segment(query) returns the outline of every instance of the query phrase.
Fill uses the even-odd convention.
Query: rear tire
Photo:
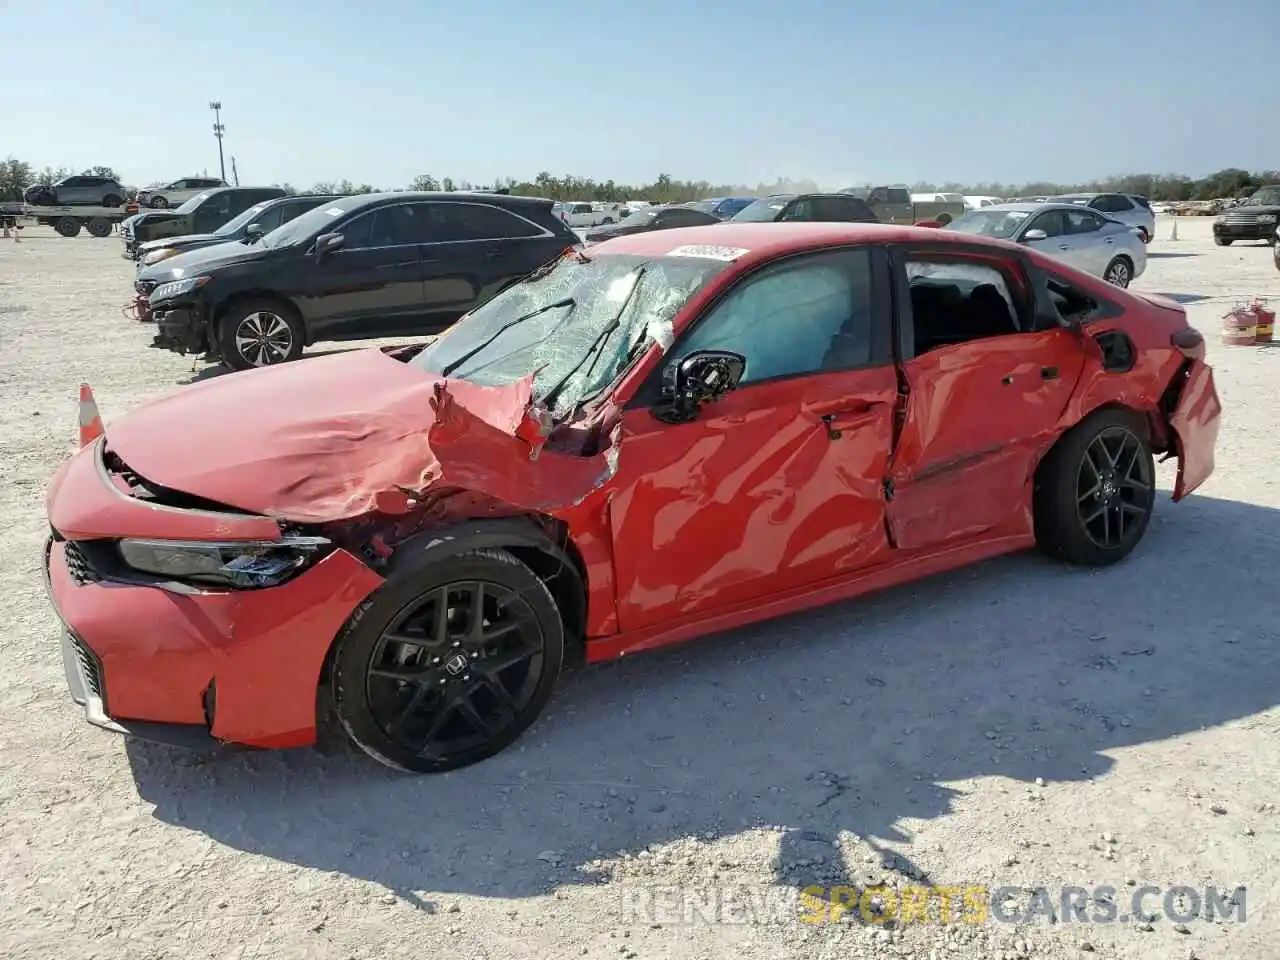
[[[257,298],[233,304],[223,315],[218,325],[218,347],[224,363],[233,370],[239,371],[274,365],[295,360],[301,355],[305,342],[305,329],[292,308],[283,302]]]
[[[75,237],[80,233],[81,223],[79,219],[72,217],[60,217],[55,221],[54,226],[57,233],[64,237]]]
[[[935,219],[937,223],[944,227],[951,223],[953,219],[949,213],[943,212],[933,219]]]
[[[1231,245],[1233,241],[1230,239],[1226,239],[1219,237],[1215,236],[1214,241],[1215,245],[1222,246],[1226,247]]]
[[[1037,544],[1044,552],[1073,564],[1098,567],[1113,564],[1127,557],[1144,535],[1154,506],[1154,461],[1143,417],[1124,408],[1105,408],[1090,415],[1061,437],[1037,469],[1032,497]]]
[[[149,206],[155,209],[166,209],[169,205],[168,201],[162,196],[155,196],[150,199]]]
[[[112,221],[99,217],[88,219],[85,225],[89,233],[96,238],[104,238],[109,236],[112,231]]]
[[[337,718],[354,744],[370,756],[393,769],[420,774],[441,772],[474,764],[507,748],[533,724],[552,695],[564,660],[565,640],[561,616],[545,583],[524,563],[503,549],[480,549],[435,562],[427,555],[410,559],[354,612],[335,643],[331,676],[332,699]]]
[[[114,208],[121,206],[124,202],[122,197],[113,194],[109,194],[103,198],[102,203],[103,207]]]

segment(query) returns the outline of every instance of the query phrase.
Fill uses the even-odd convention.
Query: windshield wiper
[[[581,358],[548,392],[541,401],[548,411],[553,410],[557,399],[588,358],[592,361],[584,376],[589,377],[601,355],[603,346],[620,325],[622,320],[636,294],[647,267],[642,267],[637,271],[635,281],[620,307],[612,319],[593,340]]]
[[[445,367],[441,372],[441,377],[447,377],[454,371],[488,347],[509,329],[521,323],[557,308],[576,307],[576,300],[572,297],[566,297],[517,317],[500,326],[496,331],[476,346]]]

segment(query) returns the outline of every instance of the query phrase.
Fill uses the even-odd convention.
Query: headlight
[[[172,248],[160,248],[149,252],[143,257],[142,262],[145,265],[151,265],[162,261],[178,254],[178,251]]]
[[[192,292],[208,282],[209,277],[191,277],[164,283],[157,286],[151,296],[151,301],[161,301],[178,297]]]
[[[257,589],[275,586],[293,577],[325,555],[330,547],[330,541],[322,537],[288,536],[279,541],[240,541],[218,542],[126,539],[118,542],[119,553],[125,564],[137,571],[169,579],[245,589]]]

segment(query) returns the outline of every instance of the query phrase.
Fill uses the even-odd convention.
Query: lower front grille
[[[78,636],[71,634],[71,640],[79,666],[83,675],[88,693],[97,699],[105,702],[105,696],[101,665],[96,655]]]
[[[102,578],[93,567],[85,553],[75,541],[68,541],[65,545],[65,558],[69,574],[78,585],[100,582]]]

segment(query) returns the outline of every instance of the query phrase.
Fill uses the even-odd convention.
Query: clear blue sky
[[[1280,0],[904,0],[896,2],[789,0],[585,0],[456,0],[384,0],[91,2],[87,0],[0,0],[6,56],[0,64],[0,151],[42,166],[112,165],[132,185],[218,168],[209,100],[223,101],[227,156],[236,155],[242,182],[309,184],[343,178],[400,187],[420,172],[484,182],[498,176],[531,177],[540,170],[628,182],[650,181],[658,174],[752,184],[782,177],[811,178],[830,188],[858,182],[1078,180],[1127,171],[1206,173],[1227,166],[1280,168],[1280,114],[1275,95],[1280,44]]]

